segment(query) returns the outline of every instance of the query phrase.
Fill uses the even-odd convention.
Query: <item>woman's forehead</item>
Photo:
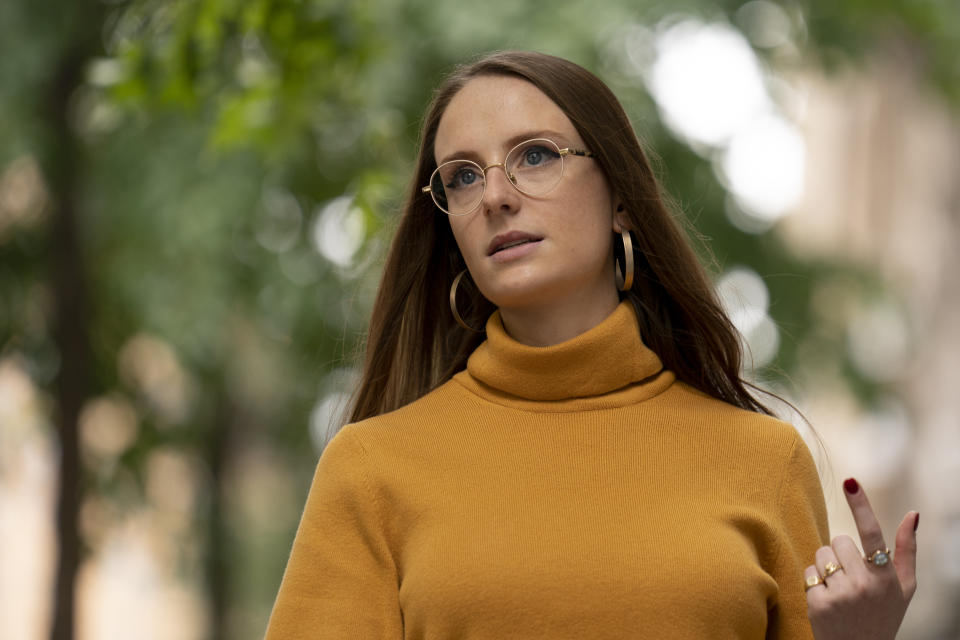
[[[535,138],[546,132],[556,134],[548,137],[560,137],[557,141],[560,145],[579,143],[579,136],[569,119],[555,102],[529,81],[510,76],[481,76],[471,79],[451,100],[439,121],[434,146],[434,158],[439,163],[450,156],[459,157],[458,152],[483,155],[502,152],[528,133]]]

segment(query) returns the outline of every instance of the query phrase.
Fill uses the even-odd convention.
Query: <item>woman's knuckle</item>
[[[859,595],[848,589],[835,589],[832,598],[834,610],[845,610],[855,603],[859,600]]]
[[[876,588],[876,582],[869,577],[864,577],[860,576],[851,581],[851,591],[858,597],[863,597],[873,592]]]
[[[899,585],[896,585],[894,590],[890,585],[871,580],[866,586],[863,592],[864,597],[875,600],[880,599],[884,599],[895,594],[899,594],[900,590]]]
[[[878,524],[870,524],[864,526],[862,533],[864,538],[876,538],[878,539],[882,538],[882,531]]]
[[[834,537],[831,542],[831,545],[835,547],[840,541],[848,541],[852,542],[852,540],[849,536],[845,534],[841,534]]]
[[[808,610],[812,618],[823,619],[829,617],[834,610],[835,604],[830,598],[822,598],[810,603]]]

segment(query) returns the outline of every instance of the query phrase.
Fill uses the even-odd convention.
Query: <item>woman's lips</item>
[[[516,230],[495,236],[488,246],[488,256],[492,256],[496,253],[510,248],[514,245],[527,242],[536,242],[542,240],[542,238],[526,232]]]
[[[512,261],[523,257],[535,251],[538,247],[541,241],[540,239],[532,239],[519,244],[498,250],[489,257],[495,262],[502,263]]]

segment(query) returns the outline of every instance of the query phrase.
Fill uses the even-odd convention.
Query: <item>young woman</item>
[[[664,204],[659,186],[622,108],[605,84],[574,63],[533,52],[496,53],[455,71],[439,88],[426,116],[415,178],[391,249],[371,321],[364,372],[351,422],[334,437],[322,454],[267,633],[267,638],[811,638],[853,638],[893,638],[912,593],[915,513],[908,514],[898,534],[897,559],[892,563],[866,498],[854,483],[845,485],[869,555],[866,561],[848,537],[827,546],[826,510],[814,461],[793,427],[777,420],[750,394],[739,374],[741,353],[736,333],[714,296],[711,284]]]

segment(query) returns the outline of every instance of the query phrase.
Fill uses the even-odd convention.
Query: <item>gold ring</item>
[[[889,548],[882,548],[874,551],[865,558],[865,562],[872,564],[877,567],[882,567],[888,564],[890,560],[890,552]]]
[[[840,564],[829,562],[824,566],[823,577],[825,579],[829,577],[838,571],[842,570],[843,568]]]
[[[805,591],[807,591],[813,587],[819,585],[825,585],[824,581],[823,581],[819,575],[808,576],[805,580]]]

